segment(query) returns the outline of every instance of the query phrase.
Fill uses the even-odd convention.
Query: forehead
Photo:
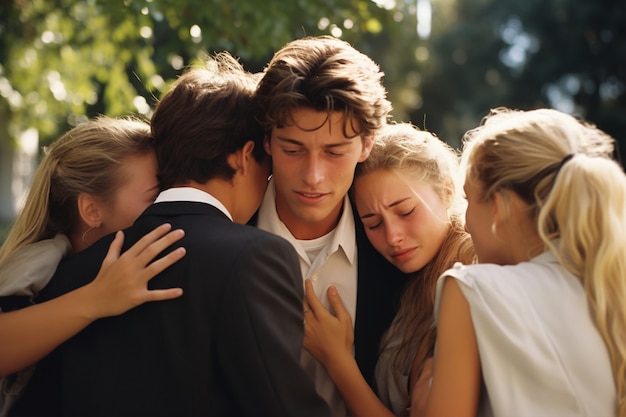
[[[341,111],[333,111],[329,112],[305,107],[302,107],[292,110],[287,121],[284,125],[275,127],[274,130],[280,132],[293,132],[314,133],[323,136],[346,139],[355,139],[359,137],[357,129],[357,124],[353,118],[347,116]]]
[[[354,190],[358,200],[362,200],[363,203],[380,203],[388,205],[400,199],[422,198],[431,197],[436,195],[435,191],[432,185],[425,181],[402,171],[394,169],[378,169],[357,178],[354,183]]]
[[[148,179],[156,181],[157,169],[157,163],[155,151],[151,150],[144,153],[135,153],[127,156],[123,159],[118,172],[121,181],[140,181]]]

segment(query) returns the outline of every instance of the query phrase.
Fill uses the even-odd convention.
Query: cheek
[[[473,211],[471,207],[472,206],[468,206],[466,210],[465,217],[465,230],[469,233],[471,234],[473,227]]]
[[[130,196],[126,199],[119,200],[118,204],[119,210],[116,212],[119,213],[118,223],[126,223],[121,225],[123,227],[127,227],[133,224],[138,217],[142,214],[144,210],[148,208],[152,203],[136,196]]]
[[[276,153],[272,155],[271,168],[271,172],[274,177],[279,177],[288,179],[295,176],[296,174],[295,168],[293,167],[289,158],[284,158],[280,153]]]
[[[151,205],[151,202],[148,202],[144,200],[138,200],[134,207],[134,209],[132,213],[131,212],[131,217],[133,217],[133,222],[138,218],[141,213]]]

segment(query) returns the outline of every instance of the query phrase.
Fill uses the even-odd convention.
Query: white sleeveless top
[[[469,305],[477,340],[486,395],[481,401],[489,406],[495,416],[588,416],[592,417],[615,416],[617,411],[616,391],[607,349],[592,320],[584,290],[579,279],[563,268],[551,252],[546,252],[526,262],[509,266],[482,264],[463,266],[459,264],[444,273],[438,280],[434,315],[438,316],[442,288],[446,275],[455,278]]]

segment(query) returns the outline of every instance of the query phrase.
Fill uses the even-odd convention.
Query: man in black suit
[[[155,201],[125,233],[127,248],[156,226],[166,222],[184,230],[186,257],[150,281],[153,288],[181,287],[185,293],[178,299],[143,305],[123,315],[97,321],[42,361],[14,413],[18,415],[135,416],[329,416],[328,406],[317,394],[311,380],[298,363],[303,339],[303,289],[297,258],[292,246],[282,238],[245,224],[257,209],[267,185],[270,165],[262,145],[263,131],[254,119],[256,77],[246,73],[234,57],[219,53],[206,69],[192,69],[181,76],[159,104],[151,120],[162,191]],[[54,297],[80,286],[95,276],[111,240],[106,238],[62,263],[50,285],[41,294],[44,299]]]
[[[298,253],[303,279],[311,279],[316,295],[329,307],[326,291],[330,284],[336,287],[355,325],[355,358],[364,377],[372,384],[381,338],[394,316],[405,275],[389,263],[369,243],[358,215],[347,194],[353,180],[356,165],[368,157],[373,144],[375,134],[386,122],[391,106],[382,83],[383,74],[376,63],[344,41],[328,36],[299,38],[287,44],[276,53],[266,68],[258,87],[259,119],[265,130],[265,149],[272,157],[272,178],[256,218],[257,227],[275,233],[290,241]],[[347,412],[340,394],[324,368],[307,352],[303,352],[301,363],[314,378],[318,392],[330,405],[334,417],[346,416]]]

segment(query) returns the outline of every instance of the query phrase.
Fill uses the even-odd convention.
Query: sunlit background
[[[393,117],[434,132],[457,148],[463,133],[478,124],[491,107],[505,106],[523,109],[551,107],[586,118],[614,136],[623,152],[626,147],[626,2],[622,0],[233,0],[166,0],[84,1],[8,0],[0,6],[0,223],[5,230],[20,208],[33,171],[40,159],[41,148],[81,121],[101,113],[113,116],[132,114],[149,117],[156,101],[185,67],[216,51],[229,50],[251,71],[261,71],[273,52],[290,40],[306,35],[329,34],[347,40],[378,62],[385,73],[385,83],[394,106]]]

